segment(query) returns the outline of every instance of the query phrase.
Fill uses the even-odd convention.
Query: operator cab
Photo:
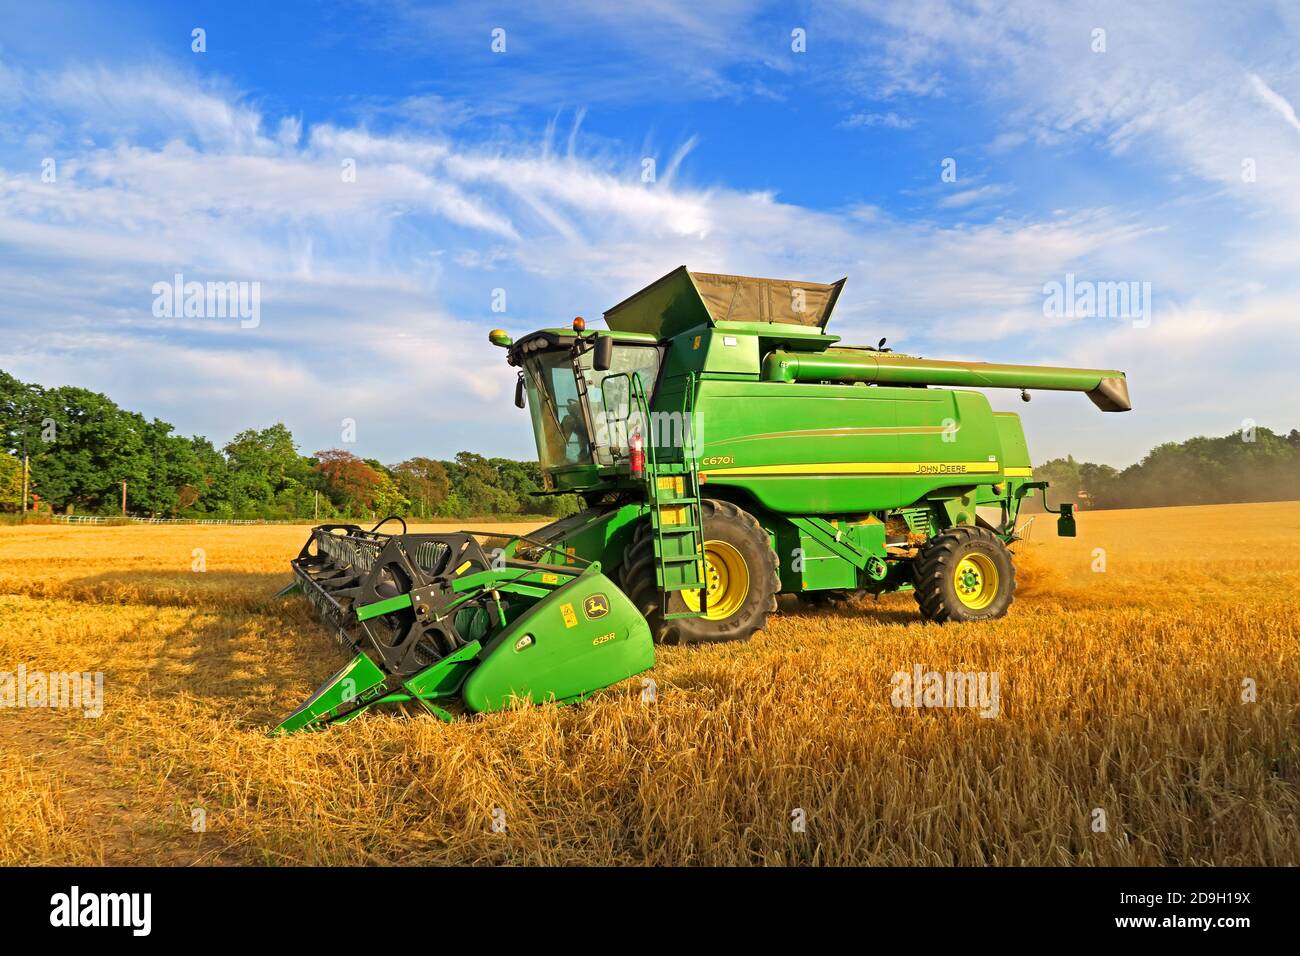
[[[520,368],[521,381],[532,421],[542,473],[548,489],[590,486],[600,480],[598,470],[617,464],[611,446],[620,446],[620,428],[635,410],[630,379],[635,376],[648,403],[658,377],[663,351],[653,336],[633,334],[586,334],[576,321],[574,330],[550,329],[532,333],[509,346],[509,363]],[[596,361],[598,338],[612,342],[607,363]],[[608,364],[608,368],[598,369],[596,364]]]

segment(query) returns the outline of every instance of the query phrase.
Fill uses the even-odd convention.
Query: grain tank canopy
[[[831,284],[814,283],[688,271],[682,266],[605,312],[604,317],[611,330],[648,333],[662,340],[671,338],[696,327],[743,324],[747,326],[779,324],[805,327],[809,331],[824,331],[846,278]],[[761,328],[745,330],[762,334]]]

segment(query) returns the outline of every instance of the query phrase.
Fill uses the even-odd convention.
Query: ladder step
[[[695,450],[692,442],[682,447],[661,452],[654,460],[649,470],[650,523],[653,530],[656,582],[659,586],[664,611],[673,592],[697,592],[707,607],[704,577],[702,508]],[[683,399],[683,414],[691,414],[694,401],[695,379],[691,374]],[[665,619],[699,618],[703,611],[682,611],[664,614]]]

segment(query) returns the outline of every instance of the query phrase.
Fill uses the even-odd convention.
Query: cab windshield
[[[589,348],[575,360],[567,348],[534,353],[524,360],[524,368],[529,397],[529,408],[537,441],[540,465],[543,471],[583,464],[613,465],[605,428],[601,427],[605,417],[602,388],[607,377],[636,374],[647,396],[652,392],[658,372],[660,357],[658,348],[651,344],[615,344],[610,370],[598,372],[592,368],[593,349]],[[619,385],[620,403],[626,404],[626,377]],[[577,377],[580,373],[584,387],[580,389]]]

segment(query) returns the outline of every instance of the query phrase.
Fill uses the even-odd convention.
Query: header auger
[[[878,348],[843,346],[824,330],[845,281],[823,284],[690,272],[682,266],[605,313],[608,331],[587,332],[584,324],[539,330],[514,341],[500,329],[489,334],[519,373],[515,404],[529,409],[547,493],[580,495],[586,508],[522,538],[479,533],[391,534],[350,525],[319,525],[293,564],[296,582],[354,658],[277,729],[289,732],[349,720],[376,704],[410,702],[449,720],[452,707],[475,713],[502,709],[513,701],[574,702],[654,665],[652,641],[682,644],[748,638],[763,628],[783,592],[813,603],[841,602],[856,594],[913,590],[923,617],[936,622],[990,620],[1006,614],[1016,589],[1011,544],[1021,502],[1048,485],[1035,481],[1018,415],[993,411],[979,388],[1083,391],[1103,412],[1130,410],[1126,376],[1120,371],[924,360]],[[1074,534],[1072,505],[1060,505],[1059,534]]]

